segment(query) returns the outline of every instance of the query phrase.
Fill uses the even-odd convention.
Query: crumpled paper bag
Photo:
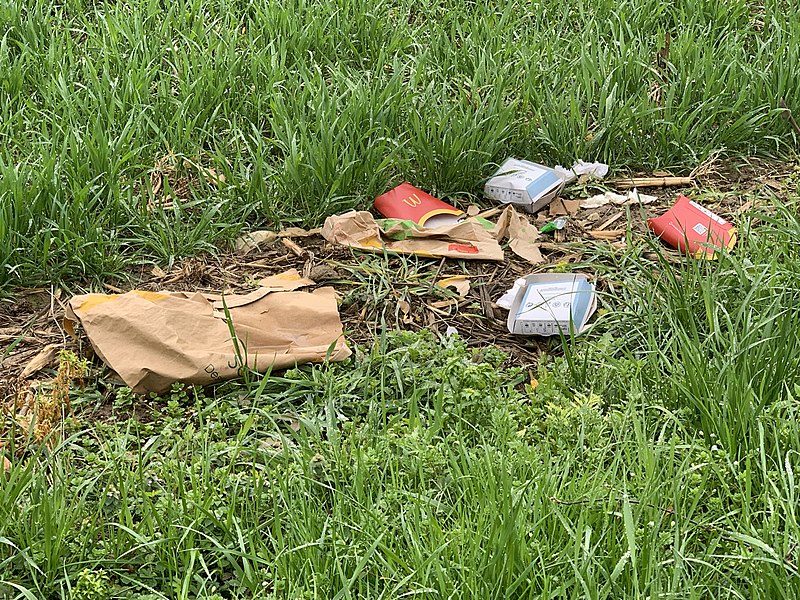
[[[74,334],[74,324],[79,321],[98,356],[136,393],[166,392],[174,382],[204,385],[241,376],[244,360],[248,367],[263,373],[271,369],[290,368],[302,363],[345,360],[351,353],[345,344],[334,288],[320,288],[311,293],[300,291],[282,291],[283,287],[291,289],[308,283],[298,277],[279,283],[261,287],[247,295],[226,295],[224,305],[221,296],[187,292],[151,292],[135,290],[124,294],[90,294],[73,297],[68,304],[65,319],[66,329]],[[242,356],[237,355],[224,309],[226,304]]]
[[[363,250],[380,252],[385,251],[431,257],[445,257],[465,259],[503,261],[503,251],[496,239],[479,223],[471,219],[457,223],[434,228],[415,227],[409,222],[393,220],[382,220],[382,225],[377,222],[371,213],[364,211],[351,211],[341,215],[330,216],[326,220],[322,229],[322,235],[329,242]]]
[[[500,216],[496,225],[474,218],[468,218],[457,223],[434,228],[422,228],[410,222],[386,219],[378,221],[367,211],[351,211],[347,213],[328,217],[322,229],[323,238],[332,243],[368,251],[379,252],[383,251],[429,257],[443,257],[460,259],[502,261],[505,256],[498,240],[508,239],[510,249],[533,264],[544,261],[534,240],[538,237],[538,231],[511,206],[507,206]]]

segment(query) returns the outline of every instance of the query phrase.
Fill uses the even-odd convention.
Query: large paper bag
[[[332,288],[320,288],[311,293],[300,291],[276,291],[275,287],[265,286],[245,295],[216,296],[199,293],[134,291],[117,295],[92,294],[73,297],[69,302],[65,322],[69,329],[79,321],[97,354],[135,393],[164,392],[175,382],[204,385],[236,377],[241,374],[243,365],[263,373],[270,369],[288,368],[302,363],[343,360],[351,354],[343,339],[335,293]],[[241,350],[237,353],[225,311],[227,305],[236,340]],[[285,286],[291,288],[300,285],[295,281],[288,281]]]

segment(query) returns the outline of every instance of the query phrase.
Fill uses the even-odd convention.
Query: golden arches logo
[[[422,200],[416,195],[418,194],[412,194],[414,195],[408,197],[403,200],[404,203],[413,208],[421,204]]]

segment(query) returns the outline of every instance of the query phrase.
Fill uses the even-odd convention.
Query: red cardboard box
[[[447,214],[450,218],[436,220],[437,225],[450,224],[457,222],[460,217],[464,215],[462,211],[430,195],[406,182],[387,192],[375,199],[374,204],[375,209],[387,218],[413,221],[422,226],[433,217]],[[428,226],[435,226],[432,221]]]
[[[648,227],[665,242],[674,247],[697,258],[713,258],[717,250],[732,248],[736,240],[736,230],[731,223],[681,194],[676,203],[662,216],[648,220]]]

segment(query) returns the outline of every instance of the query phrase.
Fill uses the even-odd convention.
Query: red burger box
[[[731,223],[681,194],[674,205],[663,215],[648,220],[648,227],[666,243],[697,258],[714,258],[716,252],[722,249],[730,250],[736,242],[736,229]]]

